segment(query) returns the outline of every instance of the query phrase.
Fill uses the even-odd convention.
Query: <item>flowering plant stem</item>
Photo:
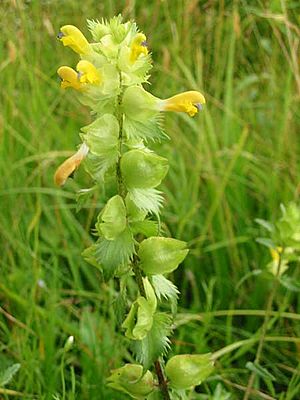
[[[65,65],[58,69],[62,88],[75,89],[81,102],[91,108],[96,118],[92,123],[81,129],[82,144],[76,153],[62,164],[55,173],[54,180],[57,185],[63,185],[86,157],[85,169],[97,183],[106,184],[107,178],[117,183],[116,194],[110,198],[98,216],[95,224],[97,241],[83,252],[84,259],[102,271],[104,280],[117,279],[120,290],[115,302],[127,338],[131,340],[132,351],[138,364],[128,363],[117,369],[112,370],[107,380],[109,387],[127,394],[136,399],[160,397],[164,400],[175,398],[199,384],[211,374],[214,367],[210,354],[184,354],[171,357],[163,368],[161,361],[170,348],[170,335],[179,292],[175,285],[164,276],[179,267],[188,254],[187,243],[181,240],[162,236],[160,231],[159,214],[163,201],[162,193],[157,189],[169,170],[169,161],[148,148],[147,144],[167,138],[162,126],[161,112],[184,112],[193,118],[201,109],[206,100],[201,93],[193,90],[178,94],[166,99],[161,99],[146,91],[142,85],[148,82],[151,59],[147,46],[146,36],[139,30],[133,21],[122,23],[122,16],[117,16],[108,21],[87,21],[93,37],[93,43],[89,43],[80,30],[72,25],[64,25],[57,36],[60,41],[81,56],[75,70]],[[139,293],[126,316],[126,279],[133,273]],[[172,313],[159,310],[159,304],[166,301]],[[92,193],[89,189],[81,192],[82,198],[79,205]],[[149,369],[153,369],[157,376],[156,380]]]
[[[119,155],[116,167],[116,171],[118,187],[118,193],[123,199],[125,202],[126,192],[121,171],[120,164],[122,156],[123,134],[123,114],[121,110],[123,91],[121,73],[120,75],[120,94],[118,98],[116,114],[119,124],[119,132],[118,141]],[[154,365],[159,384],[160,390],[164,400],[170,400],[167,382],[164,375],[162,366],[159,360],[155,360]],[[142,297],[146,298],[146,293],[145,288],[143,283],[141,270],[139,267],[139,261],[137,256],[134,256],[132,264],[132,267],[139,292]]]

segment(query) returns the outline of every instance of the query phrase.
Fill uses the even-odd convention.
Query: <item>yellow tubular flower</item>
[[[91,50],[91,49],[90,45],[85,37],[80,30],[76,27],[72,25],[64,25],[60,30],[60,31],[57,36],[60,41],[62,41],[63,45],[65,46],[69,46],[72,50],[81,55],[88,54]]]
[[[82,83],[88,83],[98,85],[102,83],[102,79],[100,74],[99,72],[93,64],[85,60],[81,60],[77,65],[76,68],[79,74],[79,81]]]
[[[69,87],[73,88],[77,90],[81,90],[83,88],[83,84],[79,81],[78,73],[74,70],[71,68],[67,66],[61,66],[57,71],[58,74],[61,79],[61,88],[65,89]]]
[[[67,179],[75,170],[86,156],[89,150],[88,146],[84,143],[80,146],[80,147],[78,151],[73,155],[62,163],[58,168],[55,173],[54,177],[54,181],[57,186],[61,186],[64,185]]]
[[[139,33],[135,35],[135,36],[130,47],[131,50],[130,55],[130,60],[133,64],[136,61],[140,54],[148,55],[148,52],[146,40],[146,36],[144,34],[140,33]]]
[[[199,92],[195,91],[186,91],[188,92],[181,93],[164,100],[160,101],[160,111],[166,111],[185,112],[191,116],[193,116],[198,113],[198,111],[202,109],[202,104],[205,104],[205,99],[203,95]]]

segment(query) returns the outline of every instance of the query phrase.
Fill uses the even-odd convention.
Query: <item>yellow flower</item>
[[[130,55],[130,59],[131,63],[134,63],[140,55],[141,54],[147,55],[148,53],[147,45],[146,41],[146,37],[144,34],[140,33],[139,33],[135,35],[135,36],[130,47],[131,50]]]
[[[63,45],[65,46],[69,46],[72,50],[81,55],[88,54],[91,50],[91,49],[90,45],[85,37],[80,30],[76,27],[72,25],[64,25],[60,30],[60,31],[57,36],[60,41],[62,41]]]
[[[83,89],[84,85],[79,81],[78,73],[73,69],[67,66],[61,66],[57,71],[58,74],[61,79],[61,88],[65,89],[69,87],[79,90]]]
[[[82,161],[86,156],[89,150],[88,146],[84,143],[83,143],[77,152],[62,163],[58,168],[55,173],[54,177],[54,181],[56,185],[60,186],[64,185],[67,179],[79,166]]]
[[[198,113],[198,111],[202,109],[202,104],[205,104],[205,99],[203,95],[199,92],[195,91],[188,91],[176,95],[164,100],[160,101],[160,111],[166,111],[185,112],[191,116],[193,116]]]
[[[270,248],[270,252],[271,254],[272,260],[278,263],[280,259],[280,254],[282,253],[283,249],[282,247],[277,247],[275,248]]]
[[[82,60],[77,64],[76,68],[79,74],[79,80],[81,83],[100,84],[101,84],[102,80],[101,76],[99,72],[93,64],[88,61],[84,60]]]

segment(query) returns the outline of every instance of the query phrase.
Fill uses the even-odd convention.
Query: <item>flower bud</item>
[[[126,209],[122,197],[118,195],[116,195],[109,200],[104,208],[102,213],[100,214],[98,223],[96,225],[97,230],[108,240],[114,240],[118,236],[125,230],[127,221],[126,220]]]
[[[151,237],[144,240],[140,245],[138,255],[141,261],[141,267],[147,275],[152,275],[169,273],[176,269],[178,266],[184,259],[189,251],[186,247],[186,242],[171,238],[157,237]]]
[[[121,169],[125,184],[128,189],[141,188],[153,188],[159,185],[167,173],[168,169],[168,160],[153,153],[140,150],[131,150],[123,155],[121,162]]]
[[[73,346],[74,342],[74,336],[69,336],[65,343],[64,348],[64,349],[67,353]]]
[[[167,376],[170,382],[170,386],[177,390],[184,389],[188,389],[192,387],[200,384],[212,373],[214,369],[214,365],[211,359],[211,352],[206,354],[192,355],[188,354],[182,355],[177,355],[173,357],[167,362],[165,370]]]
[[[108,386],[114,389],[130,395],[132,398],[141,400],[146,398],[154,389],[154,381],[152,373],[148,370],[144,375],[143,372],[143,366],[136,364],[125,364],[123,367],[113,370],[111,375],[108,379]]]

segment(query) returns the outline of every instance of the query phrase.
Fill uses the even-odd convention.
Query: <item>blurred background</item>
[[[56,71],[60,65],[76,65],[77,55],[57,41],[56,35],[62,25],[74,24],[90,39],[85,19],[109,18],[119,13],[126,19],[134,19],[145,34],[153,57],[153,65],[150,91],[158,97],[165,98],[184,90],[200,90],[208,101],[203,111],[194,118],[174,113],[165,116],[165,129],[171,139],[155,146],[155,150],[170,160],[170,170],[162,187],[166,199],[162,217],[167,232],[174,237],[187,241],[191,250],[185,262],[172,277],[181,292],[179,307],[181,318],[172,340],[174,353],[215,351],[237,341],[252,337],[262,325],[266,301],[273,281],[262,272],[270,259],[269,251],[255,241],[261,234],[256,218],[275,220],[280,216],[280,204],[299,200],[300,180],[299,162],[300,148],[299,132],[300,120],[299,19],[300,5],[298,1],[152,0],[96,0],[75,1],[71,0],[1,0],[0,5],[0,102],[0,273],[0,374],[17,362],[22,366],[7,384],[2,379],[2,386],[12,391],[11,396],[24,399],[28,394],[40,399],[63,399],[62,370],[68,399],[126,399],[104,385],[110,369],[132,360],[127,344],[114,320],[113,286],[104,284],[98,271],[83,261],[81,251],[92,242],[91,230],[106,198],[104,193],[97,194],[76,214],[76,192],[92,184],[82,168],[61,190],[53,185],[53,175],[58,165],[74,151],[79,142],[79,129],[91,121],[89,110],[78,103],[70,91],[61,91]],[[254,399],[300,399],[300,345],[282,340],[265,344],[262,362],[277,380],[260,379]],[[256,345],[251,344],[227,355],[218,362],[218,375],[197,389],[191,398],[220,400],[213,395],[217,384],[222,385],[224,399],[241,399],[249,376],[246,362],[255,359]],[[276,310],[293,313],[294,318],[272,320],[272,335],[287,338],[300,336],[298,291],[280,288],[273,303]],[[67,353],[62,367],[63,346],[69,335],[75,336],[74,348]],[[299,279],[299,267],[292,270],[293,278]],[[4,391],[0,388],[0,398],[10,398]]]

